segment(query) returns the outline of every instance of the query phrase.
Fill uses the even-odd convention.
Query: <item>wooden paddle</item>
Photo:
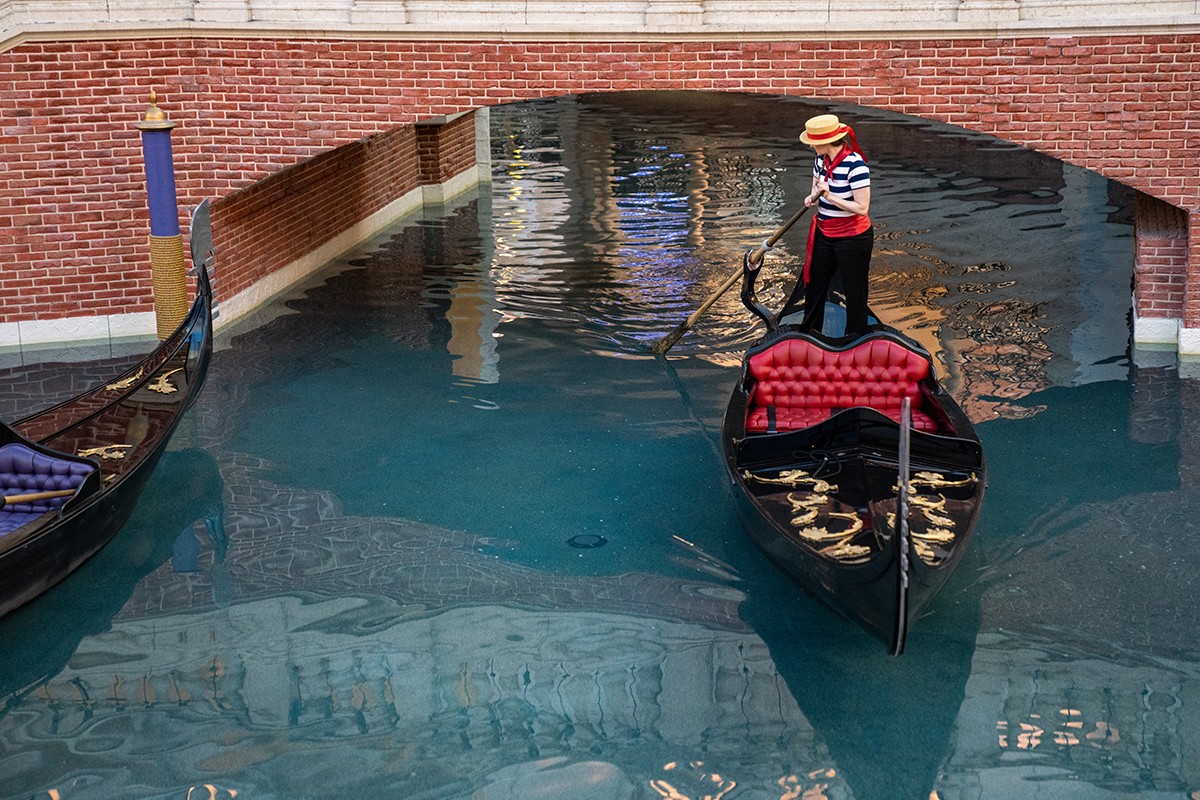
[[[49,491],[4,496],[0,508],[9,505],[29,503],[41,500],[70,496],[76,493],[76,489]]]
[[[668,334],[657,341],[651,348],[652,352],[659,354],[665,353],[679,341],[705,311],[711,306],[743,276],[740,266],[730,277],[687,318]],[[810,209],[804,205],[760,246],[749,255],[751,265],[759,264],[767,251],[771,247]]]

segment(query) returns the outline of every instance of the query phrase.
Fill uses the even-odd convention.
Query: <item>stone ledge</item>
[[[1133,323],[1133,340],[1135,344],[1156,345],[1174,345],[1181,344],[1181,329],[1179,320],[1170,318],[1159,318],[1135,316]],[[1200,353],[1200,349],[1194,352]]]
[[[569,40],[658,41],[750,39],[779,40],[979,38],[1200,32],[1200,15],[1193,0],[1141,0],[1135,4],[1093,0],[851,0],[831,5],[823,0],[601,0],[583,3],[554,0],[317,0],[300,3],[273,0],[0,0],[0,52],[25,41],[189,37],[264,37],[552,41]]]
[[[60,347],[67,343],[86,341],[115,341],[152,339],[156,337],[156,314],[152,311],[93,317],[80,317],[0,323],[0,352]]]

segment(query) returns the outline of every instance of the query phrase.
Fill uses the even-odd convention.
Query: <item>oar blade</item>
[[[674,346],[682,337],[689,328],[686,320],[665,336],[661,338],[652,345],[651,352],[658,354],[664,354]]]
[[[653,344],[650,349],[654,354],[663,354],[676,344],[702,314],[712,305],[733,285],[742,277],[743,270],[740,268],[729,277],[698,309],[676,328]],[[784,234],[798,220],[810,209],[803,206],[756,250],[750,257],[751,263],[759,263],[767,252]]]

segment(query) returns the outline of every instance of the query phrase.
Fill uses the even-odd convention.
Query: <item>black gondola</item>
[[[794,326],[779,323],[755,297],[754,285],[760,265],[745,259],[742,302],[767,324],[767,334],[747,352],[722,426],[725,461],[735,487],[740,516],[752,540],[791,579],[883,641],[896,656],[903,651],[908,629],[957,566],[971,539],[985,487],[985,465],[981,447],[968,417],[936,381],[931,355],[916,342],[873,318],[869,332],[851,339],[840,335],[834,314],[823,333],[802,333]]]
[[[213,296],[208,273],[212,251],[207,201],[192,214],[191,249],[197,282],[194,303],[179,328],[139,363],[110,382],[10,425],[0,422],[0,489],[5,497],[0,512],[0,617],[50,589],[107,544],[128,519],[181,417],[202,389],[212,351]]]

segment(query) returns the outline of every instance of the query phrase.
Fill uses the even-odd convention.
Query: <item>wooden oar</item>
[[[742,270],[740,266],[730,277],[687,318],[668,334],[657,341],[650,349],[658,355],[664,353],[676,344],[698,319],[711,306],[742,277]],[[752,265],[758,264],[764,256],[766,251],[771,247],[809,210],[809,206],[803,206],[748,257]]]
[[[29,503],[47,499],[57,498],[70,496],[76,493],[76,489],[49,491],[3,496],[3,503],[0,503],[0,508],[10,505]]]

